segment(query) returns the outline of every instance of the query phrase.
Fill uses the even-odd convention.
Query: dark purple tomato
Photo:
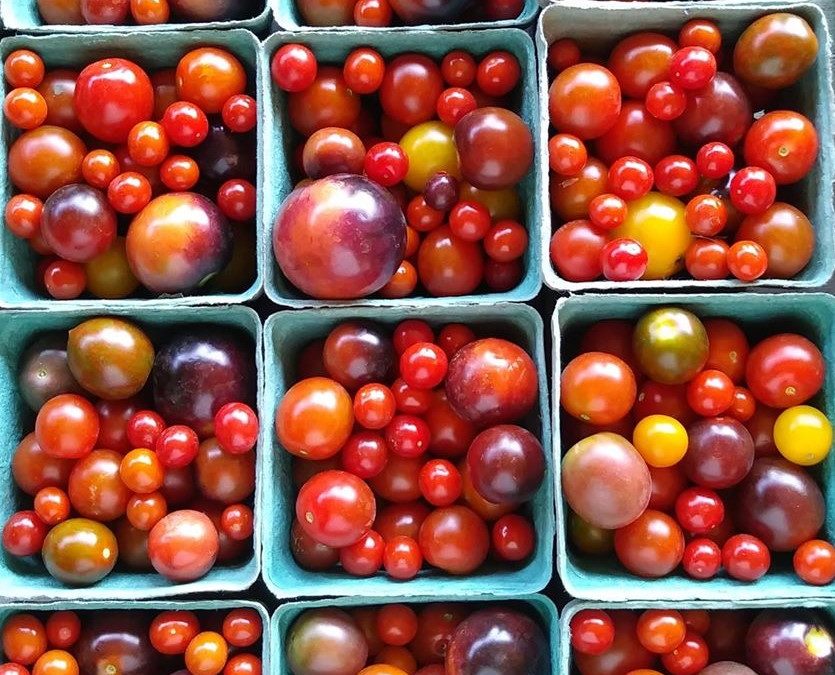
[[[551,673],[550,652],[548,643],[540,627],[529,617],[515,610],[499,606],[476,611],[458,625],[454,632],[446,654],[445,665],[447,675],[544,675]]]
[[[562,461],[562,485],[565,498],[571,507],[583,520],[598,528],[613,529],[624,527],[638,518],[648,505],[652,492],[652,483],[648,467],[638,451],[624,438],[618,434],[603,432],[585,438],[569,449]]]
[[[134,527],[127,519],[123,518],[116,522],[113,529],[118,543],[119,553],[118,565],[137,571],[152,571],[153,567],[148,554],[148,542],[149,532]]]
[[[232,256],[232,228],[213,201],[197,193],[183,192],[164,195],[153,200],[134,218],[129,227],[126,240],[128,262],[133,273],[146,288],[157,293],[188,293],[200,287],[226,267]]]
[[[676,130],[683,142],[693,146],[699,146],[711,141],[719,141],[733,147],[742,139],[754,120],[748,96],[738,80],[728,73],[720,72],[713,79],[708,86],[689,95],[685,112],[673,122]]]
[[[835,667],[833,640],[828,628],[811,611],[795,608],[794,609],[764,610],[752,622],[745,641],[748,664],[760,675],[830,675]]]
[[[290,548],[294,559],[302,569],[313,571],[323,571],[335,567],[341,557],[338,549],[327,546],[318,542],[305,532],[298,520],[294,520],[291,528],[290,539]]]
[[[449,23],[458,17],[469,4],[468,0],[390,0],[391,7],[404,24],[411,25]]]
[[[498,504],[523,502],[533,497],[543,480],[546,465],[542,446],[533,434],[524,428],[514,425],[498,425],[482,432],[473,441],[467,453],[467,460],[475,489],[486,500]]]
[[[465,180],[478,189],[487,190],[501,190],[513,187],[523,179],[532,165],[534,147],[532,134],[526,123],[516,114],[504,108],[494,107],[482,107],[467,114],[455,126],[455,143],[458,151],[461,171]]]
[[[67,364],[67,333],[51,332],[40,336],[25,350],[20,359],[18,370],[18,389],[26,402],[36,413],[48,399],[63,393],[81,393],[82,389],[71,373]]]
[[[367,296],[381,289],[391,278],[404,259],[406,240],[406,221],[397,201],[388,191],[365,177],[347,174],[340,174],[322,179],[298,188],[287,197],[276,219],[273,231],[274,252],[281,270],[291,283],[304,293],[318,299],[352,299]]]
[[[211,124],[207,138],[189,153],[199,166],[201,182],[215,190],[226,181],[237,178],[254,182],[256,177],[256,156],[257,152],[253,134],[231,133],[221,122]]]
[[[263,6],[263,2],[258,2],[254,0],[169,0],[172,12],[177,19],[184,22],[211,22],[250,18],[256,15]]]
[[[395,354],[391,340],[380,328],[368,322],[346,322],[336,327],[327,337],[323,350],[323,359],[325,368],[330,376],[349,390],[354,391],[366,384],[384,381],[394,365]]]
[[[305,611],[300,615],[289,629],[286,642],[286,651],[289,670],[295,675],[355,675],[364,668],[368,655],[368,646],[363,632],[351,616],[342,610],[330,608],[318,608]]]
[[[714,489],[724,489],[734,486],[744,479],[752,467],[754,459],[754,445],[751,435],[743,424],[731,417],[719,417],[698,420],[689,426],[688,431],[689,444],[687,452],[682,462],[688,478],[697,485]]]
[[[108,250],[116,237],[116,214],[102,192],[84,184],[72,184],[57,190],[44,203],[40,230],[45,242],[58,256],[74,262],[85,263]]]
[[[755,461],[749,474],[737,489],[735,520],[740,530],[760,538],[772,551],[783,552],[794,551],[803,543],[815,537],[823,525],[825,514],[825,504],[823,495],[817,483],[804,469],[783,459],[773,458],[762,458]]]
[[[185,424],[195,430],[202,439],[213,434],[215,414],[222,406],[232,402],[243,402],[250,406],[254,404],[256,379],[252,344],[227,329],[204,326],[193,326],[175,333],[158,350],[153,367],[153,392],[155,408],[168,424]]]
[[[81,634],[73,649],[81,673],[124,675],[147,675],[160,672],[159,653],[152,647],[148,636],[150,623],[149,618],[140,612],[91,612],[85,615]]]
[[[469,343],[460,349],[449,362],[446,384],[446,391],[449,404],[457,414],[478,426],[515,422],[530,412],[536,403],[538,392],[538,384],[536,366],[525,350],[516,344],[500,338],[486,338]]]

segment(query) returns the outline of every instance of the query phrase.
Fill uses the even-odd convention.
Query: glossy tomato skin
[[[619,675],[643,668],[651,668],[657,657],[642,646],[637,636],[637,629],[638,614],[631,611],[617,610],[607,612],[614,625],[614,640],[610,648],[600,655],[574,654],[574,662],[581,675]]]
[[[16,139],[9,150],[8,161],[9,177],[14,186],[24,193],[31,194],[45,200],[56,190],[62,187],[80,182],[82,178],[82,165],[87,149],[83,141],[73,132],[57,126],[45,125],[26,132]]]
[[[579,219],[586,219],[589,215],[589,209],[594,199],[606,193],[608,186],[608,178],[607,167],[603,162],[591,156],[580,171],[573,176],[559,178],[555,177],[551,182],[549,193],[552,208],[562,221],[573,221]]]
[[[301,614],[288,631],[286,647],[289,667],[294,673],[344,675],[353,675],[363,669],[368,657],[368,645],[362,630],[349,614],[341,610],[330,608],[317,608]]]
[[[631,572],[639,576],[651,578],[665,576],[673,571],[681,561],[685,545],[683,532],[674,519],[659,511],[647,510],[635,521],[615,533],[615,549],[619,560]]]
[[[454,236],[449,226],[442,226],[429,233],[422,241],[418,252],[417,271],[422,284],[430,294],[439,297],[459,296],[471,294],[477,289],[484,275],[484,258],[481,245]]]
[[[746,371],[746,380],[751,391],[759,402],[771,407],[783,408],[804,403],[817,393],[823,385],[824,373],[824,362],[820,350],[808,339],[796,334],[785,333],[773,336],[762,341],[753,348],[748,359]]]
[[[676,47],[675,43],[667,37],[658,33],[642,32],[623,39],[613,48],[608,61],[609,68],[618,80],[626,97],[642,100],[651,86],[666,79],[668,70]]]
[[[318,73],[311,86],[299,92],[291,93],[288,98],[288,112],[291,125],[306,138],[318,130],[327,127],[351,128],[360,114],[361,102],[359,96],[349,89],[345,82],[341,68],[327,66],[318,68]]]
[[[544,453],[541,445],[534,435],[525,429],[515,425],[498,425],[484,431],[474,439],[467,453],[467,461],[474,486],[481,496],[494,504],[518,503],[532,499],[542,482],[546,468]]]
[[[340,384],[328,378],[314,377],[302,380],[294,385],[283,397],[276,411],[275,424],[276,432],[283,447],[293,455],[312,460],[322,460],[336,455],[350,436],[354,421],[351,397]]]
[[[330,376],[350,391],[355,391],[364,385],[384,381],[394,364],[394,351],[391,341],[384,331],[372,323],[354,322],[344,322],[329,333],[324,345],[323,354],[324,365]]]
[[[794,183],[802,179],[811,169],[817,157],[818,151],[818,135],[812,122],[801,114],[790,111],[774,111],[766,114],[754,122],[746,135],[744,147],[745,161],[749,164],[767,169],[773,176],[778,185]]]
[[[361,539],[372,526],[376,515],[376,505],[372,491],[366,483],[352,474],[342,471],[326,471],[311,478],[300,490],[296,500],[296,515],[301,525],[309,535],[317,541],[326,545],[338,548],[352,545]]]
[[[615,76],[608,69],[595,64],[583,63],[569,67],[557,75],[549,90],[549,110],[551,122],[560,132],[573,134],[582,140],[597,138],[610,129],[616,121],[621,109],[621,89]]]
[[[116,538],[109,528],[101,523],[83,518],[72,518],[54,527],[46,537],[42,553],[46,568],[53,577],[65,584],[84,586],[94,584],[109,574],[115,565],[118,557],[118,547]]]
[[[762,17],[752,23],[742,34],[735,45],[733,56],[734,70],[746,83],[769,89],[778,89],[786,87],[796,82],[817,58],[818,40],[812,28],[802,17],[790,13],[776,12]]]
[[[73,650],[78,660],[80,673],[114,672],[123,675],[138,675],[149,672],[160,672],[159,656],[150,643],[147,619],[139,613],[133,612],[108,613],[86,616],[80,637]]]
[[[682,384],[688,381],[703,368],[709,355],[708,337],[703,324],[695,315],[688,311],[675,308],[663,308],[649,311],[637,322],[633,338],[633,349],[642,371],[654,381],[670,385]]]
[[[561,405],[572,416],[595,425],[603,425],[615,423],[624,418],[630,411],[635,401],[637,390],[634,374],[628,365],[617,356],[601,352],[585,352],[571,361],[563,371],[560,384]]]
[[[431,120],[435,114],[435,105],[443,89],[441,73],[437,64],[428,56],[417,54],[403,54],[390,61],[387,65],[380,91],[380,98],[383,111],[392,118],[406,125],[412,126]]]
[[[220,113],[224,104],[230,97],[244,93],[246,88],[246,72],[238,59],[226,50],[210,47],[202,47],[189,52],[179,61],[176,72],[176,85],[179,99],[198,104],[207,114]]]
[[[688,98],[688,105],[685,111],[674,123],[676,131],[683,142],[693,146],[699,146],[710,141],[720,141],[733,147],[744,137],[753,120],[751,106],[748,96],[737,79],[730,74],[719,72],[705,89],[691,93]]]
[[[698,420],[688,427],[689,446],[683,462],[684,469],[691,481],[703,487],[714,489],[724,489],[734,486],[744,479],[750,470],[754,460],[754,450],[753,441],[750,434],[742,423],[730,417],[718,417]]]
[[[93,63],[82,70],[77,80],[74,95],[74,106],[81,125],[96,138],[107,143],[122,143],[126,141],[129,133],[135,125],[152,117],[154,102],[154,92],[150,79],[143,69],[129,60],[118,58],[111,58]]]
[[[623,106],[615,122],[606,133],[599,137],[595,143],[596,155],[609,165],[621,157],[633,156],[643,160],[653,166],[663,158],[674,153],[676,148],[676,138],[672,124],[653,117],[642,102],[634,101],[626,101]]]
[[[812,257],[816,243],[815,229],[804,213],[790,204],[778,201],[761,214],[746,216],[736,233],[736,241],[753,241],[763,247],[768,259],[766,274],[770,277],[785,279],[792,278],[805,269]]]
[[[489,533],[483,520],[470,508],[463,506],[453,506],[434,510],[422,523],[418,540],[422,554],[428,563],[449,573],[459,575],[472,573],[485,561],[489,550]]]
[[[211,519],[204,513],[193,510],[181,510],[170,513],[157,523],[150,533],[148,543],[149,556],[155,569],[172,582],[184,583],[201,578],[213,567],[218,556],[219,546],[218,532]]]
[[[95,450],[76,462],[69,479],[68,494],[73,507],[81,516],[103,522],[111,521],[123,516],[131,493],[127,486],[121,480],[119,469],[122,459],[119,453],[109,450]]]

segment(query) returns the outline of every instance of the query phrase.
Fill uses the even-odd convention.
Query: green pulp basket
[[[359,597],[345,597],[336,599],[304,602],[292,602],[281,606],[272,616],[270,642],[272,651],[270,675],[290,675],[291,671],[287,665],[284,647],[288,632],[296,619],[301,613],[309,609],[322,608],[337,608],[349,611],[354,608],[368,606],[378,606],[390,603],[403,603],[418,605],[440,602],[462,602],[462,598],[450,596],[415,596],[409,595],[382,600]],[[549,642],[552,672],[557,672],[558,665],[563,657],[560,652],[559,618],[557,608],[551,600],[541,595],[511,595],[503,597],[499,596],[486,600],[480,599],[471,602],[486,606],[504,603],[511,603],[528,612],[530,616],[537,619]]]
[[[384,28],[370,29],[380,31],[401,31],[418,29],[427,30],[470,30],[484,28],[524,27],[532,23],[535,19],[538,11],[537,0],[525,0],[523,11],[516,19],[490,22],[471,22],[455,24],[445,24],[410,26],[396,26]],[[270,0],[273,11],[275,21],[281,29],[292,31],[325,30],[356,31],[365,29],[355,26],[341,26],[322,28],[309,25],[305,23],[297,8],[297,0]]]
[[[229,51],[238,57],[248,71],[250,91],[255,93],[260,106],[263,99],[259,72],[258,39],[247,30],[226,31],[195,31],[161,34],[148,32],[78,34],[64,35],[17,36],[4,39],[0,44],[0,58],[4,59],[14,50],[24,48],[37,52],[44,60],[48,69],[63,68],[80,69],[97,60],[115,55],[134,60],[142,66],[152,68],[174,68],[182,56],[190,50],[202,46],[215,46]],[[205,294],[184,296],[163,296],[151,299],[129,299],[114,301],[91,300],[57,301],[50,299],[35,289],[36,257],[26,242],[15,237],[5,226],[0,231],[0,307],[30,308],[47,307],[99,307],[104,301],[114,306],[139,306],[150,302],[167,305],[230,304],[253,300],[262,292],[263,278],[260,262],[264,256],[256,252],[256,277],[248,289],[238,294]],[[10,146],[19,134],[4,119],[0,144],[0,179],[3,191],[0,197],[4,206],[14,192],[8,175],[7,159]],[[263,191],[262,165],[258,165],[258,208],[260,213]],[[262,116],[258,123],[259,133],[264,124]],[[7,90],[4,82],[0,95],[5,96]]]
[[[262,494],[263,532],[271,534],[264,538],[263,565],[265,582],[272,593],[279,598],[361,595],[365,598],[437,594],[472,598],[497,594],[520,594],[536,592],[545,587],[552,575],[553,559],[554,500],[551,480],[547,478],[529,506],[537,536],[534,556],[521,567],[491,567],[488,562],[483,570],[472,575],[457,577],[426,570],[410,581],[396,581],[381,573],[369,578],[356,578],[338,571],[312,572],[301,569],[292,557],[288,544],[295,508],[295,495],[291,475],[291,457],[279,444],[274,430],[273,415],[281,398],[294,381],[294,372],[299,351],[312,340],[325,337],[332,328],[347,320],[370,320],[392,328],[402,320],[418,316],[436,327],[452,322],[464,322],[479,334],[509,337],[525,348],[535,361],[539,375],[539,407],[529,415],[526,425],[540,437],[544,448],[549,448],[550,432],[542,321],[534,310],[524,305],[501,304],[496,306],[424,307],[419,314],[407,307],[392,308],[383,313],[373,308],[344,308],[313,311],[279,312],[268,319],[265,326],[266,386],[262,409],[262,444],[266,457]],[[552,475],[554,463],[547,450],[548,476]]]
[[[583,295],[559,300],[553,319],[553,420],[555,455],[560,458],[569,449],[563,446],[560,434],[560,374],[563,367],[576,353],[580,332],[596,321],[604,319],[636,319],[653,308],[671,306],[685,308],[700,317],[725,317],[737,322],[757,339],[782,332],[799,332],[820,347],[828,367],[822,392],[813,401],[831,420],[835,419],[835,371],[831,364],[835,363],[835,297],[824,294],[743,294],[726,295],[712,294]],[[557,558],[558,570],[567,592],[576,598],[605,601],[661,600],[666,601],[697,600],[750,601],[764,598],[806,600],[817,598],[835,598],[835,586],[816,587],[804,584],[793,573],[790,556],[773,556],[771,571],[755,583],[741,582],[722,576],[703,581],[688,578],[680,571],[660,579],[644,579],[628,573],[612,555],[597,559],[579,555],[569,547],[566,528],[568,509],[563,500],[561,484],[557,476]],[[835,533],[835,453],[831,453],[815,473],[822,487],[827,513],[823,530],[823,537],[831,540]]]
[[[17,369],[21,354],[37,335],[49,330],[68,330],[88,318],[100,316],[115,316],[134,321],[147,330],[152,341],[163,337],[174,327],[198,324],[218,326],[239,331],[252,340],[253,356],[258,374],[257,392],[259,397],[262,389],[263,360],[261,345],[261,322],[254,310],[242,307],[160,308],[133,310],[103,304],[99,309],[11,310],[0,312],[0,410],[3,415],[3,444],[6,449],[0,458],[0,500],[0,522],[5,522],[12,513],[22,508],[30,509],[32,500],[17,489],[11,473],[11,462],[14,449],[22,438],[33,429],[34,416],[19,394],[17,387]],[[174,584],[154,572],[128,572],[118,568],[96,585],[81,588],[66,586],[49,575],[39,557],[17,558],[4,553],[0,554],[0,585],[4,599],[37,602],[83,598],[87,600],[132,600],[200,593],[246,590],[255,582],[260,572],[260,500],[265,452],[259,447],[255,501],[256,526],[252,552],[246,559],[231,565],[218,565],[203,578],[190,583]]]
[[[299,42],[311,48],[322,63],[342,63],[352,50],[361,46],[373,47],[386,57],[417,51],[437,59],[455,49],[464,49],[478,57],[497,49],[510,51],[517,57],[523,69],[521,91],[516,100],[516,109],[531,129],[535,143],[539,143],[540,116],[537,106],[534,48],[530,37],[521,30],[505,29],[459,32],[402,31],[393,33],[372,31],[283,33],[273,34],[263,43],[261,71],[264,109],[276,112],[266,118],[261,145],[261,162],[265,168],[264,202],[259,234],[268,297],[277,304],[292,307],[312,307],[353,305],[396,306],[403,304],[438,304],[439,298],[419,297],[397,300],[370,298],[346,302],[313,299],[303,295],[283,277],[276,262],[271,242],[273,225],[282,203],[294,187],[289,165],[293,152],[293,131],[288,120],[287,95],[271,81],[269,63],[276,49],[283,44]],[[538,225],[544,208],[541,199],[543,177],[533,168],[519,186],[530,242],[524,261],[524,276],[516,288],[504,293],[475,294],[449,300],[460,303],[527,301],[534,297],[541,287],[541,231]]]
[[[781,287],[789,289],[822,287],[831,279],[835,270],[835,209],[833,205],[833,173],[835,169],[835,150],[832,143],[833,83],[830,62],[832,51],[830,33],[826,17],[819,6],[809,3],[782,3],[778,6],[767,3],[723,2],[636,2],[562,0],[551,4],[540,16],[537,37],[539,72],[540,109],[544,117],[541,127],[539,171],[544,177],[549,175],[547,140],[551,131],[547,120],[549,81],[546,61],[548,45],[563,37],[573,38],[599,55],[605,55],[614,44],[626,36],[641,31],[653,31],[675,36],[686,21],[695,18],[711,19],[719,25],[726,43],[735,38],[757,18],[773,11],[790,12],[805,18],[813,28],[819,40],[819,53],[816,63],[790,91],[792,98],[791,108],[803,113],[812,120],[819,134],[820,144],[818,160],[810,174],[796,185],[780,189],[778,194],[804,212],[814,226],[817,239],[813,255],[807,267],[791,280],[764,278],[750,284],[731,279],[703,281],[686,278],[611,283],[607,281],[572,282],[560,277],[551,262],[548,246],[558,218],[551,213],[547,179],[542,182],[542,198],[545,210],[541,223],[542,265],[545,286],[560,291],[660,290],[668,293],[692,287],[708,293],[713,289],[740,288],[748,286]]]
[[[5,27],[24,33],[88,33],[102,31],[126,33],[139,31],[168,32],[200,29],[213,30],[220,30],[242,28],[258,33],[265,32],[271,25],[271,11],[266,0],[262,3],[260,12],[251,18],[237,20],[209,22],[171,23],[147,26],[127,25],[57,25],[45,23],[39,13],[36,0],[0,0],[0,16]]]

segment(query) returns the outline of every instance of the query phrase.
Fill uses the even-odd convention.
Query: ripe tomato
[[[785,408],[803,403],[819,392],[822,386],[825,372],[823,357],[819,349],[809,340],[799,335],[788,333],[784,333],[767,338],[758,344],[751,350],[746,366],[746,380],[749,388],[758,401],[770,407]]]
[[[793,558],[793,564],[795,572],[805,583],[816,585],[827,585],[835,579],[835,547],[823,540],[811,540],[801,545],[796,551]]]
[[[317,541],[328,546],[339,548],[356,543],[372,526],[376,513],[376,505],[373,493],[366,483],[352,474],[342,471],[325,471],[314,476],[300,489],[296,502],[296,515],[304,530]]]
[[[674,466],[683,458],[687,450],[688,440],[687,432],[684,426],[676,419],[667,415],[650,415],[640,420],[635,427],[632,437],[633,444],[650,467],[663,468]]]
[[[579,610],[570,620],[570,639],[572,648],[581,654],[598,655],[606,652],[612,645],[615,639],[615,628],[611,618],[606,611],[592,609]]]
[[[589,352],[581,355],[570,361],[563,371],[560,383],[560,403],[567,412],[578,419],[598,425],[611,424],[623,418],[630,412],[635,400],[637,389],[634,374],[627,364],[615,356],[601,352]]]
[[[779,452],[789,461],[804,466],[810,466],[821,463],[829,454],[833,438],[832,424],[820,410],[807,405],[799,405],[784,410],[775,421],[773,431],[774,442]]]
[[[615,550],[618,558],[629,571],[636,575],[651,578],[665,576],[674,570],[681,561],[684,549],[684,538],[681,528],[671,517],[661,512],[648,509],[639,518],[615,533]]]
[[[685,639],[687,629],[683,617],[677,610],[647,610],[642,613],[638,620],[637,629],[637,636],[642,645],[648,650],[657,654],[667,654],[679,647]]]
[[[818,150],[818,135],[813,123],[803,115],[792,111],[773,111],[764,115],[754,122],[745,137],[744,151],[745,161],[750,165],[761,167],[769,171],[778,185],[790,184],[799,181],[807,175],[817,158]]]

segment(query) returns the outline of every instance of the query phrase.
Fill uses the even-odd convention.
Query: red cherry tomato
[[[806,583],[820,586],[830,584],[835,578],[835,548],[828,542],[821,540],[811,540],[801,545],[795,552],[793,558],[794,569],[799,578]]]
[[[615,627],[607,612],[594,609],[585,609],[577,612],[570,620],[571,647],[581,654],[596,655],[605,653],[613,644],[615,637]]]
[[[463,485],[460,472],[451,462],[441,459],[434,459],[427,462],[421,469],[419,476],[419,485],[424,499],[434,506],[448,506],[457,501],[461,494]]]
[[[535,546],[535,532],[532,524],[528,519],[517,514],[511,514],[502,517],[494,523],[491,532],[491,539],[493,551],[503,560],[514,562],[525,560],[532,554]]]
[[[683,491],[677,498],[675,508],[676,517],[683,528],[691,534],[704,534],[721,524],[725,516],[724,502],[716,492],[707,488],[692,487]]]
[[[273,56],[271,63],[271,71],[272,79],[278,87],[288,92],[300,92],[311,86],[317,77],[318,65],[316,57],[310,49],[303,45],[297,44],[286,44],[279,48]]]
[[[731,537],[727,540],[722,548],[722,564],[730,577],[743,581],[755,581],[767,573],[771,563],[770,553],[766,545],[758,538],[745,534],[739,534]]]
[[[690,541],[685,548],[682,563],[683,569],[688,576],[697,579],[710,579],[717,575],[722,566],[722,556],[720,547],[712,540],[705,538],[698,538]]]

